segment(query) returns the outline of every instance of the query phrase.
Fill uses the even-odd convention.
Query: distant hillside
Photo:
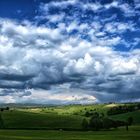
[[[57,106],[42,106],[37,107],[33,106],[25,106],[21,107],[9,106],[11,110],[1,110],[0,112],[0,116],[3,120],[4,128],[15,128],[22,129],[20,128],[33,129],[31,128],[38,129],[65,129],[80,129],[82,128],[81,124],[82,124],[83,119],[85,119],[89,120],[95,112],[97,112],[101,115],[104,115],[106,118],[108,110],[121,106],[125,106],[126,110],[128,105],[129,107],[133,106],[131,112],[115,115],[107,116],[115,120],[121,120],[126,121],[128,117],[133,117],[135,126],[140,124],[140,111],[137,109],[135,112],[135,107],[137,107],[137,105],[138,104],[98,104],[94,105],[77,105]],[[123,109],[125,108],[120,108]]]
[[[121,120],[125,121],[128,117],[133,117],[134,123],[135,124],[140,124],[140,110],[137,110],[137,111],[125,113],[111,116],[111,118],[117,120]]]

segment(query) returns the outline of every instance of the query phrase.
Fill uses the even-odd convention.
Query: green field
[[[4,127],[7,128],[41,128],[53,129],[62,128],[72,128],[79,129],[81,127],[81,123],[83,118],[82,116],[68,115],[61,115],[50,113],[39,113],[27,112],[15,110],[11,112],[7,111],[6,111],[2,113],[2,117],[4,122]]]
[[[1,113],[4,123],[4,127],[7,128],[25,128],[29,129],[36,128],[55,129],[60,129],[58,128],[65,129],[81,129],[81,125],[83,118],[86,118],[82,115],[88,110],[95,109],[100,111],[106,109],[102,109],[102,105],[94,105],[96,106],[88,105],[84,106],[78,105],[74,105],[72,106],[62,106],[56,107],[38,108],[28,108],[22,109],[17,108],[13,109],[10,111],[5,111]]]
[[[100,113],[104,113],[106,117],[107,115],[107,110],[112,107],[119,105],[117,104],[105,105],[101,104],[103,105],[71,105],[67,106],[45,107],[35,107],[29,108],[31,107],[17,108],[11,108],[10,110],[1,112],[1,117],[3,121],[4,127],[4,128],[0,130],[0,140],[60,140],[95,140],[111,140],[115,138],[115,140],[136,140],[140,139],[140,110],[138,110],[126,113],[115,115],[108,116],[111,118],[115,120],[121,120],[126,121],[128,117],[133,117],[134,121],[132,126],[129,126],[129,131],[126,131],[126,130],[125,126],[115,129],[113,128],[109,130],[91,131],[82,131],[82,121],[85,117],[87,120],[91,117],[87,117],[84,115],[86,111],[90,112],[91,111],[96,111]]]
[[[93,131],[86,132],[74,131],[54,131],[36,130],[0,130],[0,139],[3,140],[114,140],[112,139],[119,140],[139,140],[140,136],[140,127],[131,127],[129,131],[124,130],[120,128],[119,130],[111,131],[97,131],[99,132]]]

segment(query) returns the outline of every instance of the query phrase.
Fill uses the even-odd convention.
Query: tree
[[[126,121],[126,129],[128,132],[128,123]]]
[[[100,119],[100,117],[98,113],[96,111],[91,118],[89,124],[90,128],[97,131],[101,129],[102,127],[102,119]]]
[[[88,111],[86,111],[85,114],[86,117],[89,117],[90,115]]]
[[[101,120],[102,119],[105,117],[104,113],[101,113],[100,116]]]
[[[128,123],[128,125],[132,125],[133,121],[133,117],[128,117],[127,121]]]
[[[7,107],[6,106],[5,110],[9,110],[11,108]]]
[[[82,124],[82,128],[85,130],[89,129],[88,128],[88,121],[85,119],[83,119]]]
[[[114,127],[114,125],[113,120],[112,120],[108,118],[104,118],[103,121],[103,128],[105,129],[109,129],[113,127]]]
[[[3,128],[4,126],[4,124],[1,113],[0,116],[0,128]]]
[[[97,131],[101,129],[102,127],[102,121],[98,118],[92,118],[90,121],[90,126],[92,129]]]
[[[5,110],[2,108],[0,110],[2,112]]]

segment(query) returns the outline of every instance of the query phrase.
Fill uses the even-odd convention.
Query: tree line
[[[110,108],[107,112],[107,115],[113,115],[125,113],[135,111],[140,109],[140,104],[133,104],[129,105],[123,105],[122,107],[122,105]]]
[[[8,107],[1,107],[0,110],[2,112],[6,110],[10,110],[10,108]]]
[[[104,116],[103,113],[99,114],[98,112],[94,112],[91,118],[88,120],[85,118],[84,120],[83,118],[82,125],[83,130],[93,130],[97,131],[103,129],[118,128],[116,127],[125,126],[126,128],[126,130],[128,130],[128,126],[131,125],[132,125],[133,121],[133,118],[132,117],[128,117],[128,119],[126,121],[114,120]]]

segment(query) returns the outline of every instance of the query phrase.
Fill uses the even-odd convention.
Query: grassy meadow
[[[83,119],[88,119],[89,121],[90,117],[85,116],[86,112],[93,112],[95,111],[100,113],[104,113],[105,116],[108,116],[107,112],[110,108],[115,107],[119,105],[123,106],[125,104],[100,104],[98,105],[70,105],[66,106],[44,107],[25,107],[19,108],[21,107],[14,107],[9,109],[11,110],[6,110],[1,112],[1,119],[2,117],[4,127],[0,129],[0,140],[35,140],[60,140],[58,139],[65,140],[112,140],[115,136],[115,140],[136,140],[140,139],[140,110],[138,109],[130,112],[113,115],[112,115],[108,117],[112,119],[115,120],[119,120],[126,121],[128,117],[133,117],[133,122],[132,126],[129,126],[129,130],[127,132],[124,126],[116,128],[112,128],[108,130],[92,131],[91,130],[87,131],[83,131],[81,126]]]
[[[0,130],[0,139],[3,140],[114,140],[112,139],[119,140],[139,140],[140,136],[140,127],[134,126],[132,128],[131,126],[129,131],[127,131],[122,128],[116,129],[118,130],[102,131],[66,131],[57,131],[59,130],[54,131],[53,129],[53,131],[47,130],[49,131],[43,130]]]

